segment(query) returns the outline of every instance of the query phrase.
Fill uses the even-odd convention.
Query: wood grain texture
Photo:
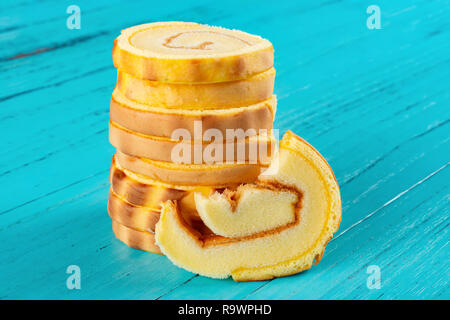
[[[2,1],[0,5],[0,125],[2,136],[0,143],[0,299],[25,298],[86,299],[227,299],[391,299],[402,298],[425,299],[450,299],[448,253],[449,184],[450,82],[450,1],[380,1],[382,30],[368,30],[366,25],[368,1],[229,1],[223,6],[206,1],[173,1],[169,3],[112,1],[78,1],[82,16],[82,30],[67,30],[65,10],[68,4],[55,1],[31,2]],[[112,41],[123,28],[140,23],[163,20],[185,20],[240,29],[266,37],[274,43],[277,73],[275,89],[279,102],[275,126],[281,130],[291,129],[314,145],[329,161],[340,184],[343,203],[343,220],[338,234],[329,245],[321,264],[300,275],[264,282],[236,283],[231,280],[212,280],[189,273],[174,266],[164,257],[128,248],[114,238],[106,208],[109,185],[107,179],[113,148],[108,142],[107,133],[109,102],[116,75],[111,59]],[[81,266],[82,290],[66,289],[66,267],[73,264]],[[366,268],[377,264],[381,268],[382,286],[380,290],[368,290]]]

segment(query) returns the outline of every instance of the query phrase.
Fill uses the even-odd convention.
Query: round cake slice
[[[148,177],[152,179],[172,184],[177,184],[195,186],[205,186],[246,183],[255,181],[261,172],[267,165],[260,164],[240,163],[222,163],[209,165],[205,164],[180,164],[176,163],[152,160],[147,158],[130,156],[118,150],[116,153],[117,160],[121,167]]]
[[[129,99],[143,104],[173,109],[178,109],[195,110],[218,109],[240,107],[257,103],[265,100],[271,97],[273,93],[275,74],[275,69],[272,68],[266,71],[245,79],[234,81],[198,84],[170,83],[146,80],[139,79],[125,72],[118,70],[117,82],[116,87]]]
[[[163,137],[172,137],[174,133],[182,131],[189,135],[191,140],[202,140],[203,137],[196,138],[196,132],[199,131],[204,133],[210,129],[220,131],[225,139],[229,130],[234,131],[242,130],[247,133],[255,135],[262,130],[272,130],[276,110],[277,102],[275,94],[261,102],[251,105],[242,107],[219,109],[199,110],[171,109],[146,105],[135,102],[125,97],[121,91],[116,88],[113,92],[110,105],[110,119],[116,123],[131,130],[144,134]]]
[[[203,164],[208,164],[243,161],[249,163],[257,163],[268,164],[276,146],[276,140],[273,135],[259,135],[249,137],[235,141],[211,142],[207,141],[177,140],[165,137],[161,137],[150,135],[145,135],[128,129],[110,120],[109,127],[109,140],[113,146],[125,153],[133,156],[149,158],[153,160],[180,163],[195,163],[195,152],[201,152],[203,156],[201,160]]]
[[[177,83],[209,83],[231,81],[244,79],[265,71],[273,67],[274,57],[273,45],[266,39],[237,30],[229,30],[224,28],[185,22],[159,22],[139,25],[121,31],[121,35],[115,39],[113,49],[113,60],[115,67],[122,71],[130,74],[139,79]]]

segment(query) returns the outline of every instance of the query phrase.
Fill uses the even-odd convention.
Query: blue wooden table
[[[379,0],[375,1],[261,1],[228,0],[219,6],[219,1],[129,1],[109,0],[87,1],[22,1],[2,0],[0,4],[0,195],[0,298],[107,299],[435,299],[450,299],[449,235],[450,186],[450,1],[405,1]],[[113,40],[123,28],[147,22],[170,20],[193,21],[243,30],[268,38],[274,43],[277,74],[275,89],[279,102],[275,127],[281,130],[291,129],[314,145],[329,161],[340,185],[343,204],[343,218],[340,229],[328,246],[321,264],[299,275],[262,282],[240,283],[205,278],[175,267],[165,257],[128,248],[114,237],[106,209],[109,165],[114,150],[108,141],[109,100],[116,80],[111,54]],[[81,29],[68,29],[66,8],[72,4],[79,6],[81,13]],[[70,265],[79,266],[81,273],[81,289],[69,290],[66,285]],[[367,7],[374,4],[380,8],[381,29],[369,29]],[[379,274],[380,286],[372,285]]]

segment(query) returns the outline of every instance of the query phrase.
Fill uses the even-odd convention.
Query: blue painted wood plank
[[[5,299],[20,298],[111,298],[155,298],[187,279],[189,275],[178,270],[159,255],[144,253],[127,247],[117,240],[111,232],[111,224],[104,205],[107,200],[107,187],[106,176],[103,174],[104,185],[92,187],[87,181],[78,185],[77,192],[84,191],[75,195],[69,189],[48,197],[37,203],[19,209],[17,213],[31,209],[34,213],[33,217],[28,216],[1,230],[0,239],[10,245],[1,247],[0,253],[2,257],[0,268],[2,272],[0,276],[0,296]],[[82,274],[82,290],[69,291],[66,286],[66,268],[72,264],[80,266]],[[161,263],[166,265],[164,277],[156,276],[161,274]],[[47,205],[51,201],[65,202],[63,205]],[[60,196],[73,197],[61,200]],[[33,208],[42,203],[39,210]],[[14,277],[10,275],[14,269]]]
[[[66,13],[66,9],[71,5],[76,4],[70,1],[49,0],[45,1],[22,1],[24,2],[14,1],[7,3],[10,1],[2,1],[0,8],[1,12],[0,19],[0,34],[5,32],[16,31],[15,33],[11,33],[10,36],[15,35],[15,39],[19,38],[23,35],[16,30],[18,30],[27,28],[31,26],[35,27],[41,24],[47,23],[52,21],[59,20],[61,25],[65,25],[65,21],[64,17],[68,17],[70,15]],[[99,0],[95,1],[77,1],[76,5],[83,7],[83,13],[87,13],[93,11],[98,11],[104,9],[109,6],[119,5],[120,2],[125,2],[122,0]]]
[[[58,49],[31,56],[26,59],[18,59],[8,60],[0,66],[7,70],[15,69],[16,72],[25,73],[25,78],[18,79],[11,73],[0,73],[0,80],[2,75],[7,77],[7,97],[54,84],[100,68],[111,67],[111,42],[118,34],[119,29],[145,21],[164,20],[174,19],[174,11],[160,10],[153,10],[151,16],[144,10],[140,10],[144,5],[140,3],[136,3],[131,6],[127,4],[111,8],[111,11],[103,12],[101,16],[88,18],[100,22],[94,25],[89,23],[91,33],[98,34],[94,37],[88,37],[78,34],[82,30],[69,31],[61,27],[59,21],[50,21],[46,27],[54,31],[51,37],[45,38],[40,37],[36,40],[45,42],[39,45],[34,41],[25,43],[30,47],[27,52],[33,52],[43,47],[51,47],[53,42],[60,43]],[[233,4],[238,4],[230,2],[229,13],[214,7],[203,5],[195,6],[194,10],[183,10],[183,6],[178,8],[183,13],[176,12],[176,19],[198,21],[205,23],[219,23],[236,27],[229,23],[233,16]],[[4,48],[16,49],[21,47],[20,37],[15,37],[14,41],[0,40],[0,43],[5,44]],[[246,18],[258,19],[262,14],[258,11],[250,11]],[[275,8],[286,10],[286,8],[273,5],[270,1],[266,4],[268,10]],[[246,6],[241,4],[243,10],[251,8],[255,4],[250,2]],[[27,32],[33,36],[36,32],[36,28],[30,28]],[[39,73],[43,67],[46,71],[44,80]],[[68,62],[68,56],[73,57],[73,61],[77,61],[76,65]],[[17,52],[10,52],[9,56],[16,56]],[[52,60],[47,59],[49,54],[53,55]],[[116,17],[111,23],[110,15]],[[63,55],[56,51],[64,51]],[[72,41],[67,39],[70,34]],[[274,14],[280,13],[275,10]],[[246,29],[252,26],[247,25]],[[61,19],[65,18],[62,14]],[[261,30],[252,30],[256,32]]]
[[[22,214],[25,215],[25,219],[27,217],[36,210],[35,204],[31,204],[25,209],[27,210],[21,210],[24,212],[15,212],[14,215],[15,217],[20,216],[18,217],[23,217]],[[127,270],[130,268],[130,265],[124,263],[124,264],[117,266],[118,269]],[[86,242],[81,241],[76,245],[85,246],[89,246],[93,244],[83,239]],[[18,248],[17,254],[19,255],[23,253],[21,250],[27,244],[24,244],[21,246],[16,247]],[[64,211],[66,210],[64,207],[64,203],[61,208],[58,209],[61,215],[64,215]],[[91,227],[95,230],[89,233],[90,234],[94,234],[94,236],[97,229],[99,228],[95,225],[91,225]],[[68,190],[66,197],[74,196],[73,195],[73,190]],[[105,186],[103,193],[103,200],[101,201],[106,201],[106,188]],[[103,211],[103,215],[106,219],[106,213],[105,208],[103,202],[103,207],[101,211]],[[63,264],[68,262],[67,258],[66,260],[62,259],[62,260],[56,262],[58,263],[62,263]],[[111,232],[109,228],[109,224],[107,224],[106,232],[111,235]],[[90,221],[92,217],[88,216],[84,216],[84,220]],[[164,269],[167,268],[167,264],[161,264],[160,268]],[[106,183],[106,172],[102,178],[104,182],[105,185]],[[93,243],[99,247],[95,249],[97,249],[104,246],[97,243]],[[43,202],[47,204],[49,200],[50,199],[42,199]],[[66,244],[60,240],[59,239],[60,245],[65,246]],[[58,234],[53,234],[54,238],[58,240]],[[36,244],[39,245],[39,248],[44,247],[39,243]],[[248,286],[245,288],[253,287],[254,285],[253,284]],[[414,171],[407,170],[408,174]],[[14,275],[17,275],[16,270],[12,270],[14,271]],[[10,250],[9,246],[8,248],[4,248],[7,250]],[[129,263],[133,263],[132,259],[131,261],[130,259]],[[63,198],[63,196],[62,195],[59,199]],[[105,228],[104,230],[100,232],[105,232]],[[78,189],[76,192],[80,192]],[[46,223],[42,221],[41,221],[41,223]],[[26,266],[30,264],[24,264]],[[9,274],[6,271],[5,274]],[[34,229],[38,229],[40,228],[36,228]],[[147,255],[149,254],[145,254],[143,255]],[[57,203],[56,206],[58,205]],[[81,221],[81,216],[80,219]],[[121,263],[123,262],[122,260]]]
[[[433,100],[424,101],[420,104],[417,104],[417,111],[427,111],[425,117],[421,114],[413,110],[411,111],[409,119],[404,119],[400,118],[392,120],[392,122],[378,123],[377,122],[373,123],[370,120],[377,118],[367,117],[368,121],[361,121],[357,124],[345,127],[343,126],[337,126],[335,130],[343,132],[345,128],[345,132],[350,131],[348,135],[352,135],[352,131],[355,127],[358,128],[359,123],[366,128],[373,126],[378,130],[386,130],[386,128],[394,128],[394,129],[400,125],[406,125],[404,128],[404,135],[398,134],[391,141],[387,142],[390,143],[389,147],[394,149],[405,140],[399,139],[402,138],[407,140],[417,134],[423,134],[423,131],[415,131],[422,128],[426,131],[434,129],[433,128],[432,124],[438,120],[443,114],[439,106],[445,105],[447,96],[445,94],[441,103],[434,102],[433,106],[427,107]],[[90,122],[83,122],[87,125],[81,130],[88,130],[91,126],[96,130],[104,130],[99,133],[100,140],[95,141],[91,133],[81,141],[86,142],[94,148],[98,145],[106,150],[113,150],[106,142],[106,130],[103,125],[107,122],[107,106],[105,106],[103,112],[96,115],[101,117],[100,119],[93,117],[89,117]],[[359,163],[352,163],[343,158],[341,163],[347,167],[347,170],[353,170],[356,168],[358,171],[351,173],[345,173],[345,181],[351,179],[360,174],[359,170],[361,167]],[[68,129],[73,130],[73,132],[69,134],[69,137],[75,136],[81,129],[79,121],[83,120],[82,116],[74,124],[74,128],[70,128],[70,123],[61,122],[61,124],[64,128],[66,134]],[[74,146],[66,145],[69,141],[65,134],[61,134],[65,148],[67,157],[66,163],[72,162]],[[375,148],[372,148],[360,153],[364,158],[360,159],[360,161],[368,161],[365,159],[371,159],[373,152],[373,157],[377,156],[379,150]],[[55,144],[55,141],[51,140],[49,136],[44,139],[46,145],[38,145],[38,148],[30,150],[33,152],[40,148],[44,150],[48,150],[52,144]],[[82,167],[76,172],[75,172],[73,176],[78,179],[79,175],[86,171],[90,174],[89,168],[94,168],[95,162],[92,166]],[[325,154],[333,160],[335,152],[340,152],[343,147],[336,146],[335,151],[330,150]],[[41,168],[34,168],[32,163],[30,164],[26,163],[25,169],[29,169],[32,173],[41,170]],[[379,144],[377,135],[369,135],[368,137],[364,136],[366,139],[370,138],[372,143],[380,145]],[[109,93],[105,93],[102,99],[96,99],[95,101],[101,102],[103,100],[107,100]],[[350,152],[350,149],[355,147],[354,144],[348,143],[349,149],[345,149],[344,152]],[[76,106],[81,100],[76,100],[73,105],[73,109],[76,110]],[[61,118],[56,121],[60,121],[63,119],[66,112],[61,112]],[[393,109],[391,105],[388,105],[388,110],[395,111],[398,109]],[[321,118],[320,121],[329,121],[328,115],[326,118]],[[85,160],[98,162],[96,158],[92,159],[90,158]],[[11,175],[12,171],[6,176],[11,176],[11,179],[15,179],[14,175]],[[95,172],[101,169],[101,165],[99,168],[97,163]],[[30,171],[26,171],[23,176],[30,175]],[[427,81],[437,81],[429,77],[428,76]],[[90,101],[89,98],[83,96],[84,101]],[[400,111],[403,109],[402,103],[398,106]],[[59,160],[52,165],[48,164],[51,167],[56,166]],[[5,163],[13,163],[15,166],[17,161],[15,162],[10,161]],[[414,90],[420,93],[420,87]],[[373,162],[369,162],[366,166],[371,166]],[[11,153],[12,156],[17,156],[17,153]],[[52,182],[61,183],[61,181],[57,180]],[[314,127],[313,130],[304,132],[315,132]],[[65,167],[60,168],[64,173]],[[386,146],[385,142],[382,142],[382,146]],[[29,160],[27,157],[23,157],[24,160]],[[440,129],[445,131],[445,126]],[[339,181],[342,177],[338,174]],[[355,116],[360,115],[356,111]],[[429,121],[423,121],[428,118],[429,116]],[[79,156],[83,157],[82,151]],[[374,109],[374,113],[379,112],[373,108]],[[334,140],[329,141],[333,143],[336,141]],[[21,130],[18,130],[18,134],[20,134]],[[322,122],[317,121],[318,125]],[[415,152],[412,148],[411,153]],[[390,112],[385,114],[389,116]],[[343,172],[342,170],[338,170],[338,172]],[[33,186],[37,188],[42,186]],[[346,120],[345,116],[342,120]],[[405,130],[408,126],[409,130]],[[24,139],[25,140],[32,139],[30,138]],[[357,139],[354,143],[358,143]],[[67,180],[63,178],[63,182]],[[6,184],[7,180],[3,180]],[[30,126],[33,124],[30,121]],[[345,136],[346,139],[350,137]],[[336,166],[340,165],[338,162]],[[416,83],[415,79],[412,80]],[[425,80],[423,84],[426,84]],[[56,106],[58,109],[60,106]],[[437,141],[441,141],[438,138]],[[58,143],[56,147],[59,147]],[[366,187],[366,184],[362,185]],[[17,200],[16,198],[11,200]],[[347,144],[342,145],[346,146]],[[15,172],[16,175],[18,172]],[[412,113],[412,111],[416,113]]]
[[[305,11],[300,11],[303,15],[298,16],[293,15],[292,4],[287,8],[283,6],[274,5],[275,11],[270,11],[272,7],[269,2],[266,15],[262,15],[259,11],[251,11],[252,14],[246,15],[246,24],[241,26],[254,32],[260,33],[274,40],[276,48],[287,41],[296,46],[288,50],[280,51],[280,56],[283,57],[283,51],[293,52],[297,50],[298,54],[284,54],[297,60],[295,62],[311,59],[307,54],[311,51],[317,55],[317,49],[328,50],[333,47],[335,41],[339,41],[338,44],[342,46],[342,41],[354,35],[368,32],[357,28],[353,28],[354,24],[359,24],[361,16],[355,14],[355,9],[345,14],[341,13],[336,21],[340,23],[347,22],[350,18],[351,24],[346,24],[337,30],[333,30],[334,25],[321,24],[327,28],[321,35],[333,34],[325,42],[317,36],[315,29],[305,28],[303,24],[295,24],[299,18],[305,21],[305,25],[310,25],[315,22],[314,26],[316,26],[318,20],[316,16],[309,18],[309,9],[314,13],[314,8],[306,8]],[[113,26],[109,20],[107,25],[110,28],[105,31],[104,24],[99,24],[103,29],[96,25],[95,33],[100,35],[94,39],[86,39],[82,37],[75,31],[70,31],[70,35],[75,37],[74,47],[61,47],[60,50],[66,49],[71,53],[66,53],[65,58],[56,68],[51,68],[55,62],[54,60],[58,61],[58,54],[52,56],[51,65],[49,60],[44,58],[50,54],[47,52],[37,56],[43,55],[44,59],[39,59],[35,62],[23,66],[29,68],[38,67],[43,65],[50,69],[46,72],[45,76],[53,75],[47,79],[42,79],[44,83],[51,83],[64,75],[77,75],[77,70],[81,73],[89,70],[98,68],[101,60],[101,66],[110,65],[110,53],[111,41],[117,34],[116,30],[128,25],[121,19],[130,19],[126,17],[134,17],[135,23],[139,23],[137,14],[142,14],[139,12],[127,15],[123,10],[134,10],[135,7],[117,7],[114,12],[108,12],[104,14],[106,19],[110,16],[116,16],[113,22],[118,24]],[[229,25],[230,17],[233,9],[230,7],[230,12],[222,12],[209,7],[201,7],[200,12],[186,17],[194,20],[207,18],[212,20],[203,22],[219,21]],[[61,41],[67,40],[67,31],[60,27],[59,22],[49,22],[48,28],[54,30],[52,37],[44,38],[40,37],[41,41],[54,42],[55,38]],[[334,12],[339,11],[339,7],[335,5],[320,7],[322,12],[327,15],[331,15]],[[73,64],[67,63],[67,55],[71,55],[74,59],[78,60],[77,68],[71,68],[66,71],[59,68],[67,68]],[[294,42],[284,35],[284,31],[294,23],[294,28],[290,28],[293,38],[301,40]],[[83,64],[85,57],[90,57],[90,59],[98,59],[98,51],[92,52],[93,47],[97,50],[102,50],[101,59],[99,60],[90,61],[85,65]],[[14,60],[6,64],[18,69],[24,61],[19,58],[19,62]],[[13,48],[20,47],[19,44],[12,42],[5,42],[5,48]],[[268,19],[267,12],[271,12],[274,16],[283,15],[285,19]],[[434,12],[438,8],[436,4],[434,7],[430,8],[425,7],[420,9]],[[78,50],[74,48],[85,43],[89,41],[89,45],[82,49]],[[34,41],[26,44],[36,46],[29,50],[33,51],[39,48]],[[32,86],[41,81],[30,81],[26,85]],[[305,36],[309,38],[307,47],[303,40]],[[259,21],[262,19],[266,22],[263,24],[259,23],[255,25],[255,21]],[[33,28],[28,32],[35,34],[37,29]],[[398,18],[408,14],[396,16],[397,22],[402,23]],[[154,17],[146,19],[152,20],[159,17]],[[201,13],[206,11],[207,14],[202,15]],[[49,42],[47,44],[41,46],[50,46]],[[290,61],[288,66],[292,67]],[[322,26],[319,30],[325,29]],[[280,25],[280,20],[284,23]],[[78,63],[82,63],[81,67]],[[28,59],[26,61],[33,61]],[[160,14],[158,9],[157,13]]]
[[[69,109],[70,111],[77,112],[78,108],[75,108],[68,104],[68,108],[61,109],[61,105],[66,105],[68,101],[60,100],[60,105],[48,104],[55,109],[50,109],[48,114],[41,114],[43,118],[45,118],[47,123],[50,119],[50,121],[54,121],[56,123],[61,124],[61,118],[67,116],[67,112],[66,109]],[[16,134],[30,134],[25,137],[21,140],[27,142],[34,137],[40,137],[43,135],[32,131],[28,130],[20,130],[20,126],[28,126],[28,124],[23,124],[19,126],[15,122],[11,122],[12,126],[18,128]],[[114,82],[113,77],[109,74],[105,74],[102,81],[103,82],[107,81],[112,84]],[[106,99],[107,94],[102,95],[101,99],[97,99],[93,104],[101,103],[103,101],[108,101],[107,97]],[[52,91],[56,94],[59,92],[64,92],[64,94],[67,95],[65,92],[67,92],[66,90],[62,90],[59,86]],[[84,82],[81,78],[77,83],[67,85],[70,89],[73,85],[77,86],[80,85]],[[51,141],[51,145],[58,145],[52,141],[48,139],[48,135],[42,138],[46,141]],[[107,105],[105,104],[100,112],[107,113]],[[17,139],[14,139],[16,135],[13,135],[11,144],[15,146]],[[31,105],[26,99],[23,103],[20,103],[20,105]],[[34,150],[29,148],[28,145],[22,149],[27,150],[31,150],[35,154]],[[31,160],[25,155],[23,155],[23,159],[27,159],[27,163]],[[50,94],[47,92],[42,95],[42,99],[46,96]],[[281,83],[287,83],[289,82],[281,78]],[[52,131],[49,130],[49,135],[55,136]],[[91,108],[91,103],[92,102],[88,101],[87,105]],[[32,97],[33,101],[37,100],[41,100],[41,99],[35,99],[38,97]],[[58,113],[55,113],[55,110],[59,110],[58,109],[62,112]],[[77,127],[74,129],[80,131],[81,128]],[[92,83],[94,80],[88,80],[88,83]],[[74,105],[76,105],[80,102],[74,101]],[[40,146],[42,149],[47,150],[47,148]],[[10,162],[9,159],[5,159],[5,162]],[[35,121],[34,117],[32,117],[31,121]],[[288,104],[287,103],[279,105],[283,106]],[[73,100],[71,96],[67,99]],[[98,124],[102,124],[104,123],[99,121]],[[65,137],[66,135],[64,134],[60,137]],[[21,119],[25,119],[23,115]],[[59,99],[63,99],[63,98],[56,97]],[[302,124],[302,131],[304,127]],[[7,153],[12,155],[14,153]],[[96,132],[100,129],[97,128]],[[72,136],[70,133],[68,136]],[[8,131],[10,131],[8,127]],[[283,116],[283,114],[280,115]],[[94,111],[97,112],[99,111]],[[60,117],[55,117],[58,116]],[[84,132],[84,127],[83,130]],[[302,133],[303,136],[303,132]]]

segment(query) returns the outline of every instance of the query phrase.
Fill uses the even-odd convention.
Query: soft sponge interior
[[[239,186],[236,190],[226,189],[223,193],[216,192],[209,197],[196,192],[195,196],[195,203],[199,215],[207,227],[212,230],[215,234],[227,237],[242,237],[269,230],[295,222],[296,216],[295,211],[296,205],[299,199],[299,195],[290,190],[281,190],[268,186],[248,184]]]

